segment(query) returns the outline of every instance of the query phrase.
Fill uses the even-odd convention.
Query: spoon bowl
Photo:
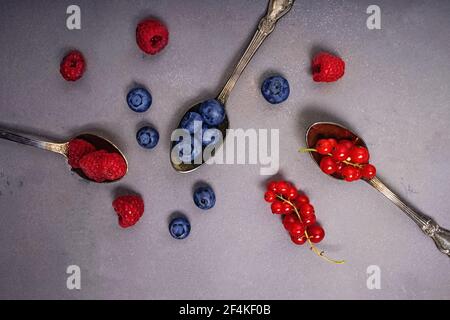
[[[399,208],[411,219],[416,223],[423,232],[433,240],[438,250],[442,253],[450,257],[450,231],[443,228],[427,215],[414,209],[410,206],[396,194],[392,191],[376,176],[366,182],[386,197]],[[337,140],[346,139],[352,141],[357,145],[367,147],[363,139],[350,130],[340,124],[329,122],[318,122],[311,125],[306,132],[306,142],[307,148],[314,148],[318,140],[324,138],[334,138]],[[309,152],[315,163],[320,167],[320,155],[316,152]],[[336,174],[331,177],[341,180],[344,180]]]
[[[74,139],[82,139],[92,144],[96,150],[105,150],[110,153],[118,153],[124,160],[126,164],[126,171],[125,176],[128,171],[128,162],[125,156],[121,150],[109,140],[99,135],[90,133],[83,133],[76,136],[68,141],[59,143],[51,142],[30,138],[17,133],[12,132],[8,130],[0,128],[0,138],[22,144],[35,147],[63,155],[67,160],[68,158],[69,143]],[[85,175],[81,169],[70,168],[71,170],[82,178],[89,181],[98,183]],[[116,182],[122,179],[122,178],[112,181],[105,181],[100,183],[109,183]]]
[[[355,143],[355,145],[362,146],[367,148],[367,146],[363,139],[348,129],[341,125],[336,123],[330,122],[318,122],[311,125],[308,129],[306,133],[306,144],[307,148],[314,148],[318,140],[322,139],[333,138],[337,140],[345,139],[351,141]],[[316,164],[320,166],[321,155],[316,152],[310,152],[309,154],[316,163]],[[339,180],[343,180],[342,175],[334,174],[329,176]]]
[[[187,173],[191,172],[195,170],[208,160],[208,158],[203,157],[203,151],[202,153],[202,162],[198,163],[195,161],[190,162],[174,161],[171,156],[171,163],[173,168],[177,171],[181,173]],[[222,123],[215,128],[219,130],[221,134],[222,138],[221,142],[223,142],[226,136],[227,130],[229,127],[229,122],[227,114],[225,108],[225,117]],[[202,103],[197,103],[187,110],[186,114],[190,112],[195,112],[199,113],[199,109]],[[221,147],[221,143],[216,143],[214,149],[211,153],[211,156],[214,156],[216,150]],[[172,140],[171,149],[173,149],[178,142]],[[177,127],[180,128],[181,126],[181,120]],[[202,146],[202,151],[204,149]]]

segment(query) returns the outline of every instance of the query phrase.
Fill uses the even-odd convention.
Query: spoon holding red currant
[[[409,206],[397,195],[393,192],[376,176],[376,167],[369,163],[370,154],[364,140],[348,129],[341,125],[329,122],[318,122],[309,127],[306,134],[306,143],[307,147],[300,150],[302,152],[309,152],[312,158],[323,172],[334,178],[349,182],[361,179],[368,183],[391,201],[416,223],[425,234],[432,238],[439,250],[450,257],[450,231],[441,227],[430,217],[420,212],[414,210]]]

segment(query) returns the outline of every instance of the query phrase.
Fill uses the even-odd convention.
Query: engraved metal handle
[[[380,192],[397,206],[418,225],[425,234],[432,238],[436,245],[439,250],[440,251],[450,257],[450,231],[442,228],[430,217],[422,213],[417,212],[412,209],[407,205],[394,193],[382,182],[376,177],[368,181],[369,184]]]
[[[231,91],[234,87],[241,74],[265,39],[273,31],[278,20],[286,14],[292,7],[295,0],[270,0],[266,14],[259,22],[257,31],[255,33],[251,41],[222,90],[217,98],[224,106]]]
[[[55,143],[43,141],[26,137],[10,131],[0,128],[0,138],[22,144],[35,147],[49,151],[55,152],[66,156],[67,143]]]

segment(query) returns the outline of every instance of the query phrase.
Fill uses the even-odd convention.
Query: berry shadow
[[[137,195],[142,197],[142,195],[134,190],[133,187],[126,185],[121,185],[121,186],[114,188],[111,193],[113,200],[120,196],[129,195]]]
[[[340,124],[348,128],[354,132],[352,126],[345,120],[339,117],[334,114],[332,114],[321,106],[313,104],[307,105],[301,108],[301,110],[298,114],[296,120],[297,123],[300,124],[300,130],[297,131],[299,141],[300,141],[304,144],[306,144],[305,138],[308,128],[313,124],[317,122],[331,122],[335,123]]]

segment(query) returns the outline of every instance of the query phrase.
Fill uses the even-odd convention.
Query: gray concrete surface
[[[106,185],[86,183],[70,173],[63,159],[58,155],[0,140],[0,299],[31,298],[78,299],[97,298],[192,299],[427,299],[450,299],[450,263],[401,211],[364,183],[339,183],[320,173],[308,156],[296,153],[308,124],[318,120],[340,120],[361,134],[370,145],[372,159],[381,176],[394,190],[449,229],[450,225],[450,165],[450,82],[449,1],[297,1],[291,13],[285,17],[251,62],[229,99],[228,112],[232,128],[280,128],[280,173],[308,193],[328,234],[321,246],[331,256],[348,260],[344,266],[329,265],[304,247],[294,246],[262,198],[267,177],[261,176],[257,165],[211,165],[186,176],[175,173],[168,162],[169,134],[188,105],[216,94],[266,8],[266,1],[174,1],[75,1],[82,9],[82,30],[70,31],[65,28],[66,9],[73,1],[0,1],[0,125],[59,140],[89,128],[108,133],[127,153],[131,171],[121,183]],[[163,53],[154,57],[144,56],[135,43],[134,32],[137,22],[148,15],[162,19],[170,28],[170,43]],[[327,85],[313,83],[308,72],[311,55],[319,49],[335,51],[347,61],[347,73],[341,81]],[[142,194],[146,204],[145,216],[134,228],[122,230],[110,205],[115,194],[127,188]],[[280,107],[268,106],[258,91],[264,74],[280,72],[291,82],[291,97]],[[68,48],[79,48],[88,60],[88,71],[81,80],[73,84],[63,81],[58,71],[60,59]],[[149,112],[138,116],[126,108],[125,94],[135,81],[149,87],[155,100]],[[191,198],[192,188],[199,181],[209,182],[216,190],[217,206],[209,212],[198,211]],[[161,143],[150,153],[138,147],[133,136],[142,123],[152,123],[161,133]],[[183,212],[192,222],[192,233],[186,241],[173,240],[167,231],[168,218],[175,212]],[[373,31],[366,29],[366,7],[377,3],[382,9],[382,30]],[[81,267],[81,290],[66,289],[66,267],[73,264]],[[381,271],[381,290],[366,289],[367,266],[378,265]]]

